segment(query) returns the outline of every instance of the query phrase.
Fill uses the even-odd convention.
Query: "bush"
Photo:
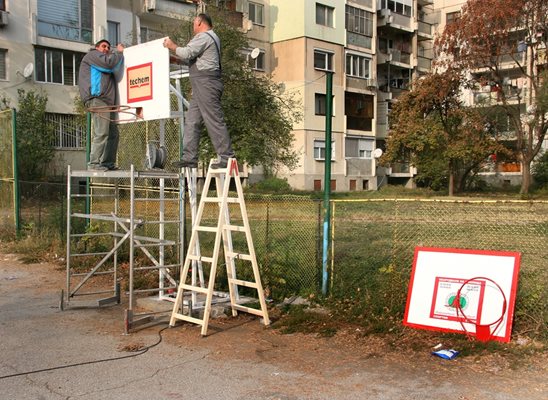
[[[539,159],[533,164],[532,173],[534,179],[535,187],[540,188],[548,187],[548,151],[545,151]]]
[[[288,182],[285,178],[283,179],[275,177],[271,177],[257,183],[252,186],[250,190],[265,193],[287,193],[292,191],[291,187]]]

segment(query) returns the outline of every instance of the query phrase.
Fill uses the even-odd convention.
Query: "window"
[[[316,3],[316,22],[317,24],[329,27],[334,27],[333,20],[334,8],[318,3]]]
[[[374,140],[369,138],[353,137],[346,137],[345,142],[345,152],[346,158],[372,159],[372,154],[374,147]]]
[[[350,6],[346,6],[345,20],[346,30],[357,33],[363,35],[371,37],[373,36],[373,26],[374,14],[365,10]]]
[[[120,23],[112,21],[107,21],[107,29],[108,33],[107,38],[113,47],[116,47],[117,44],[121,43],[119,35],[120,35]]]
[[[253,70],[264,71],[265,69],[265,52],[261,49],[258,55],[254,60],[249,53],[248,57],[248,61],[250,66]]]
[[[329,71],[333,71],[333,53],[328,52],[319,50],[314,50],[314,68],[316,69]]]
[[[38,15],[37,26],[39,35],[73,41],[88,43],[92,43],[93,35],[93,0],[38,0]]]
[[[153,30],[147,27],[141,27],[140,30],[140,43],[145,43],[152,40],[159,39],[165,36],[163,33]]]
[[[325,94],[315,93],[315,115],[325,116],[326,114],[326,96]],[[332,116],[334,116],[334,96],[332,96]]]
[[[372,121],[374,117],[374,104],[373,102],[374,96],[357,93],[345,92],[345,112],[347,124],[347,129],[366,131],[372,131]]]
[[[314,159],[319,160],[325,160],[325,140],[318,139],[314,139]],[[332,161],[334,159],[335,147],[335,143],[333,140],[331,143],[331,157]]]
[[[52,144],[55,148],[62,149],[81,149],[85,148],[86,131],[85,127],[77,115],[65,114],[60,114],[46,113],[46,119],[54,128],[55,134],[54,141]]]
[[[456,22],[460,17],[460,11],[455,11],[457,12],[451,12],[446,14],[446,25],[449,25]]]
[[[3,49],[0,49],[0,80],[6,80],[7,78],[7,50]]]
[[[251,20],[254,24],[263,25],[264,23],[264,7],[262,4],[252,3],[254,2],[249,2],[249,6],[248,10],[249,20]]]
[[[396,13],[411,17],[412,15],[412,10],[413,0],[379,0],[379,5],[380,3],[379,9],[388,9]]]
[[[0,11],[6,11],[6,1],[4,0],[0,0]]]
[[[350,76],[361,78],[366,78],[366,79],[370,77],[370,58],[350,53],[346,53],[346,74]]]
[[[77,79],[79,67],[84,54],[55,49],[41,48],[37,47],[35,50],[35,78],[37,82],[55,83],[73,86],[78,84]]]

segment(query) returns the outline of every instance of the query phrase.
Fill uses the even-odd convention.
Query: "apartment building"
[[[408,164],[399,164],[386,168],[378,167],[375,156],[383,150],[388,134],[388,116],[392,103],[403,91],[408,90],[412,78],[429,71],[432,58],[433,25],[438,21],[430,0],[325,0],[321,1],[303,0],[289,2],[281,0],[247,2],[250,8],[261,7],[270,12],[270,20],[265,22],[270,33],[270,73],[275,81],[283,83],[286,91],[295,95],[301,101],[304,118],[294,129],[295,145],[300,157],[299,168],[282,172],[293,187],[306,190],[320,190],[324,187],[326,72],[333,72],[333,99],[331,188],[338,191],[361,190],[375,190],[381,185],[390,182],[412,185],[412,179],[416,171]],[[252,39],[254,26],[248,34]]]
[[[48,98],[47,110],[48,118],[56,125],[56,157],[50,168],[51,175],[63,175],[67,164],[72,164],[74,168],[84,168],[86,158],[82,156],[85,133],[75,120],[75,101],[78,95],[77,79],[80,62],[96,41],[106,37],[112,43],[120,42],[128,46],[163,36],[162,31],[167,24],[195,14],[196,5],[193,1],[179,0],[138,1],[126,0],[0,0],[0,98],[6,98],[12,107],[17,107],[19,88],[28,91],[33,90],[46,94]]]
[[[326,86],[326,72],[333,72],[333,99],[331,188],[336,191],[373,190],[389,182],[411,185],[415,170],[409,164],[399,164],[386,168],[378,167],[376,158],[384,148],[388,131],[388,116],[393,101],[408,88],[412,78],[429,70],[432,56],[433,25],[437,22],[431,0],[219,0],[208,2],[231,11],[231,23],[247,32],[251,47],[241,50],[248,54],[251,67],[259,74],[267,74],[300,101],[304,118],[294,126],[295,148],[299,155],[299,168],[281,173],[295,189],[320,190],[324,189]],[[77,72],[81,58],[98,39],[106,37],[113,43],[120,42],[131,45],[162,37],[166,26],[203,10],[207,6],[195,0],[0,0],[3,22],[0,26],[0,90],[13,104],[17,104],[17,89],[38,89],[49,95],[48,110],[52,119],[58,123],[58,157],[53,169],[64,170],[67,162],[77,167],[83,166],[82,147],[82,132],[71,122],[77,90]],[[250,177],[262,175],[260,169],[251,169]]]
[[[503,78],[501,85],[495,83],[486,78],[488,70],[482,69],[470,71],[470,77],[477,82],[485,81],[484,86],[472,88],[463,89],[462,99],[466,105],[473,107],[485,107],[494,110],[501,107],[503,93],[508,107],[512,108],[515,115],[525,116],[529,107],[533,104],[534,94],[528,78],[523,72],[522,67],[526,69],[531,68],[545,69],[547,65],[546,50],[542,45],[533,38],[528,37],[527,27],[522,26],[515,28],[511,42],[519,44],[515,48],[515,53],[502,55],[497,65],[497,75]],[[494,186],[520,185],[522,178],[521,166],[517,159],[498,157],[489,159],[484,165],[480,175],[483,180]],[[462,8],[467,2],[462,0],[435,0],[434,7],[441,17],[437,32],[441,33],[447,25],[452,23],[460,17]],[[513,125],[506,112],[500,112],[495,120],[497,139],[510,149],[517,149],[517,140]],[[540,46],[536,57],[532,56],[530,49],[532,45]],[[548,138],[543,143],[544,151],[548,150]]]

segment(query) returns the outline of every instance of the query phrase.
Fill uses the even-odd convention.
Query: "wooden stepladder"
[[[240,311],[250,313],[262,317],[264,325],[268,326],[270,323],[251,234],[243,193],[243,189],[239,175],[237,160],[233,158],[228,160],[226,168],[216,169],[211,168],[211,163],[206,177],[187,252],[182,269],[176,298],[169,325],[174,326],[177,319],[197,324],[202,326],[201,335],[206,336],[214,292],[215,280],[222,239],[228,281],[229,295],[233,317]],[[210,264],[209,278],[207,287],[198,286],[187,282],[189,275],[189,270],[193,261]],[[192,317],[192,306],[187,307],[187,314],[183,314],[184,291],[205,296],[203,319]],[[239,304],[239,287],[251,288],[257,291],[260,309],[256,309]],[[218,203],[218,217],[216,226],[207,226],[202,224],[205,206],[209,203]],[[198,236],[215,234],[212,256],[204,256],[197,243],[206,243]],[[233,247],[233,234],[245,235],[247,249],[238,252]],[[230,211],[230,204],[239,204],[241,225],[231,224]],[[243,267],[247,264],[247,276],[253,275],[253,281],[236,278],[237,262],[239,267]],[[217,192],[215,197],[208,196],[208,190],[214,177]],[[237,193],[237,197],[229,197],[229,190],[234,180]],[[251,272],[248,268],[251,263]]]

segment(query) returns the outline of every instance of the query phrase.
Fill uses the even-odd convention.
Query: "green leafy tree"
[[[46,95],[31,91],[26,92],[22,89],[18,89],[18,98],[19,108],[17,114],[17,144],[18,166],[21,179],[26,180],[36,180],[44,177],[47,166],[54,156],[54,150],[53,146],[54,132],[51,125],[46,119],[46,107],[48,99]]]
[[[444,56],[442,66],[450,66],[463,72],[468,72],[466,86],[474,88],[490,85],[497,94],[498,106],[502,108],[514,131],[516,159],[521,163],[522,177],[521,193],[527,193],[531,182],[531,164],[541,149],[548,127],[547,102],[541,99],[545,90],[546,80],[542,77],[542,72],[546,65],[546,51],[548,44],[548,2],[544,0],[470,0],[463,6],[461,16],[455,22],[447,25],[443,33],[436,41],[436,51]],[[516,87],[508,84],[508,80],[517,74],[524,78],[525,84]]]
[[[235,152],[239,161],[254,166],[262,166],[267,176],[274,175],[281,166],[293,169],[297,162],[297,155],[293,149],[294,138],[292,132],[293,124],[301,119],[296,100],[289,95],[284,95],[279,87],[267,77],[258,76],[252,71],[241,51],[249,46],[246,35],[230,24],[230,19],[224,10],[208,7],[208,12],[212,17],[215,31],[222,41],[222,70],[224,89],[222,101],[225,117]],[[170,35],[181,47],[190,40],[192,33],[191,23],[188,21],[183,23]],[[209,138],[204,132],[201,145],[200,156],[201,160],[208,160],[215,154]],[[190,93],[188,81],[184,86],[187,93]]]
[[[479,110],[465,107],[460,99],[461,76],[457,73],[450,70],[440,74],[429,74],[414,83],[412,90],[399,97],[390,116],[390,136],[387,142],[387,150],[380,161],[385,164],[410,160],[418,169],[417,182],[434,189],[439,189],[446,184],[450,196],[456,191],[464,190],[469,179],[489,155],[503,148],[495,142],[485,124],[485,119]]]

